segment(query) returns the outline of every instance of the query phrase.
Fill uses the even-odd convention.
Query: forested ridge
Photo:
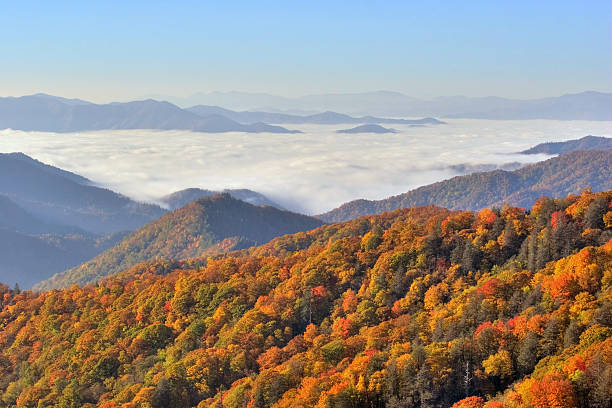
[[[111,248],[85,263],[55,275],[48,279],[35,285],[35,289],[48,289],[68,287],[72,284],[84,284],[92,282],[110,274],[120,272],[140,262],[162,259],[182,259],[229,251],[264,243],[280,235],[313,229],[323,224],[319,219],[267,206],[255,206],[234,198],[228,192],[212,196],[200,198],[176,210],[167,213],[137,230]]]
[[[594,191],[602,191],[610,188],[612,184],[612,151],[585,150],[569,152],[544,161],[535,163],[513,171],[497,170],[485,172],[478,172],[430,184],[405,193],[380,200],[359,200],[351,201],[317,217],[327,222],[339,222],[365,215],[375,214],[400,208],[433,204],[453,209],[466,209],[478,211],[483,208],[496,206],[500,207],[505,204],[530,208],[538,197],[544,196],[555,197],[564,197],[570,194],[579,194],[585,186],[591,186]]]
[[[577,196],[556,199],[540,198],[530,211],[509,207],[472,212],[448,210],[431,206],[398,210],[277,238],[265,245],[228,254],[193,260],[145,262],[94,285],[38,293],[0,288],[0,401],[7,407],[319,407],[609,407],[612,382],[612,191],[592,193],[588,190]]]

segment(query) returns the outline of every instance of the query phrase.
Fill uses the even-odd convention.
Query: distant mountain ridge
[[[470,118],[504,120],[548,119],[561,120],[612,120],[612,93],[589,91],[552,97],[523,100],[491,96],[483,97],[448,96],[429,99],[421,99],[408,96],[398,92],[382,91],[376,92],[310,95],[294,98],[281,97],[273,95],[236,92],[225,92],[200,93],[188,98],[163,97],[182,106],[207,105],[216,105],[227,109],[246,110],[334,111],[354,115],[373,115],[399,117],[413,117],[432,116],[442,118]]]
[[[168,213],[141,228],[110,249],[84,264],[54,276],[50,279],[35,286],[38,290],[65,287],[75,284],[84,284],[131,267],[140,262],[158,259],[181,259],[198,257],[208,253],[215,253],[244,248],[257,244],[263,244],[278,236],[313,229],[323,224],[320,220],[308,216],[280,210],[273,207],[258,207],[236,199],[226,193],[209,197],[201,198],[177,210]]]
[[[178,191],[160,198],[160,201],[168,206],[172,210],[182,207],[200,198],[212,196],[223,193],[226,193],[235,198],[246,202],[253,205],[262,206],[271,206],[283,210],[284,208],[278,204],[270,200],[265,196],[257,192],[247,189],[225,189],[222,191],[218,191],[196,188],[190,188]]]
[[[537,198],[544,195],[561,197],[580,193],[585,187],[591,187],[595,191],[603,191],[612,188],[612,151],[575,151],[512,171],[497,170],[460,176],[418,188],[409,192],[381,200],[356,200],[346,203],[335,209],[317,216],[321,220],[328,222],[339,222],[363,216],[404,208],[433,204],[451,209],[478,210],[487,207],[496,206],[500,207],[504,204],[529,208]]]
[[[235,131],[245,132],[297,133],[279,126],[271,126],[264,123],[242,124],[220,115],[208,115],[204,117],[180,108],[170,103],[151,100],[135,101],[123,103],[97,104],[79,100],[69,99],[42,94],[0,98],[0,129],[8,128],[27,131],[70,132],[115,129],[148,129],[171,130],[179,129],[214,133]]]
[[[216,106],[195,105],[186,109],[201,116],[216,114],[224,116],[241,123],[250,123],[256,121],[262,121],[270,123],[285,124],[355,124],[359,123],[368,124],[394,124],[417,125],[431,125],[444,124],[445,122],[430,117],[419,119],[411,119],[381,118],[372,116],[354,117],[348,115],[330,111],[308,115],[299,115],[279,113],[252,111],[244,111],[238,112]]]
[[[539,144],[531,148],[521,152],[523,154],[561,154],[579,150],[612,150],[612,138],[601,137],[589,135],[579,139],[572,140],[561,142],[552,142]]]

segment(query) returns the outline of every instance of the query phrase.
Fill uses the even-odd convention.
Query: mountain
[[[260,122],[248,124],[243,124],[219,115],[210,115],[208,116],[203,116],[195,126],[191,130],[211,133],[236,132],[259,133],[263,132],[274,133],[285,133],[290,134],[301,133],[299,130],[289,130],[283,127],[270,125]]]
[[[111,247],[123,238],[127,234],[119,233],[102,237],[96,237],[78,234],[60,235],[31,235],[0,227],[0,278],[3,282],[11,284],[17,283],[22,288],[30,288],[35,284],[56,274],[90,259],[98,254]]]
[[[20,152],[15,153],[10,153],[9,156],[12,160],[19,160],[23,162],[26,166],[37,167],[44,172],[70,180],[79,184],[89,185],[93,183],[90,180],[80,175],[43,163],[38,160],[32,158]],[[0,156],[1,157],[8,157],[6,156]]]
[[[493,119],[498,120],[528,120],[535,119],[568,120],[612,120],[612,93],[590,92],[568,94],[557,97],[522,101],[512,100],[501,100],[500,106],[493,105],[489,106],[478,104],[470,110],[465,110],[458,113],[445,115],[446,117],[459,118]]]
[[[27,131],[68,132],[115,129],[156,129],[167,130],[180,129],[211,133],[237,131],[244,132],[296,133],[278,126],[271,126],[261,123],[245,125],[219,115],[211,115],[204,117],[180,108],[170,103],[151,100],[135,101],[123,103],[96,104],[78,100],[73,100],[41,94],[27,96],[0,98],[0,129],[8,128]]]
[[[242,110],[264,110],[268,111],[281,110],[304,111],[334,111],[354,115],[372,115],[396,117],[412,117],[427,116],[457,118],[471,118],[505,120],[543,119],[566,120],[612,120],[612,93],[606,93],[590,91],[553,97],[524,100],[512,99],[492,96],[482,97],[448,96],[429,99],[419,99],[396,92],[385,91],[367,92],[368,93],[310,95],[296,98],[287,98],[262,94],[249,94],[237,92],[225,93],[198,94],[191,98],[178,102],[186,102],[182,106],[205,105],[214,105],[229,109]],[[275,123],[284,122],[269,121]]]
[[[78,233],[83,233],[84,231],[76,227],[62,225],[46,222],[39,218],[31,214],[22,208],[5,196],[0,193],[0,229],[4,229],[29,234],[44,234],[53,233],[57,234]]]
[[[486,209],[478,213],[450,211],[432,206],[398,210],[282,237],[260,247],[208,258],[205,266],[198,260],[175,262],[163,260],[141,264],[93,285],[39,293],[22,292],[0,285],[0,368],[0,397],[4,407],[219,407],[230,408],[307,407],[438,407],[473,408],[530,407],[598,408],[610,406],[612,369],[612,191],[596,194],[586,192],[579,196],[557,199],[541,198],[530,212],[518,208]]]
[[[106,234],[124,230],[133,230],[162,215],[165,210],[155,205],[140,203],[106,189],[90,185],[89,181],[79,176],[39,162],[21,153],[11,153],[9,154],[0,154],[0,193],[8,198],[27,213],[50,224],[72,226],[97,234]]]
[[[563,142],[552,142],[539,144],[531,148],[521,152],[523,154],[547,154],[551,155],[567,153],[572,151],[581,150],[612,150],[612,138],[601,137],[589,135],[579,139],[565,141]]]
[[[444,181],[421,187],[406,193],[381,200],[357,200],[346,203],[337,208],[316,217],[327,222],[338,222],[363,216],[407,207],[432,204],[454,209],[477,210],[482,208],[507,204],[526,208],[530,208],[538,197],[545,195],[563,196],[580,193],[585,187],[591,187],[595,192],[612,188],[612,151],[576,151],[512,171],[498,170],[455,177]]]
[[[277,209],[273,207],[258,207],[232,197],[225,193],[209,197],[201,198],[179,209],[166,214],[136,231],[112,248],[86,263],[55,276],[48,280],[37,285],[36,289],[46,289],[64,287],[96,281],[100,278],[129,268],[140,262],[162,258],[167,259],[184,259],[246,247],[267,242],[278,236],[312,229],[320,226],[322,222],[314,218]]]
[[[246,189],[226,189],[222,191],[215,191],[196,188],[190,188],[175,192],[161,198],[160,201],[165,204],[172,210],[174,210],[184,206],[191,202],[203,197],[207,197],[222,193],[226,193],[235,198],[257,206],[271,206],[282,210],[283,208],[263,195],[254,191]]]
[[[415,125],[430,125],[443,124],[445,123],[434,118],[408,119],[381,118],[370,116],[356,117],[329,111],[308,115],[299,115],[279,113],[252,111],[244,111],[238,112],[216,106],[197,105],[186,109],[201,116],[216,115],[221,115],[241,123],[265,122],[269,123],[290,124],[339,124],[362,123],[370,123],[374,124],[381,123]]]
[[[360,133],[376,133],[380,134],[387,133],[397,133],[397,130],[383,127],[379,125],[373,124],[365,124],[367,125],[362,125],[352,128],[348,129],[338,130],[337,133],[345,133],[349,134]]]

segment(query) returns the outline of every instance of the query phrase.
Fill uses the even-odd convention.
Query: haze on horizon
[[[199,92],[226,91],[260,92],[289,97],[326,93],[345,93],[390,90],[421,98],[452,95],[505,97],[527,99],[593,90],[612,92],[612,3],[606,1],[578,2],[439,2],[411,3],[397,1],[373,4],[369,2],[310,2],[306,4],[262,2],[231,2],[215,4],[186,1],[176,3],[110,1],[98,4],[70,2],[61,4],[39,1],[4,3],[0,21],[0,54],[4,63],[0,67],[0,93],[4,96],[17,96],[42,92],[67,97],[76,97],[97,102],[138,99],[151,95],[189,96]]]

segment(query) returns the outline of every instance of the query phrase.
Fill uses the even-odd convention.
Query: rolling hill
[[[363,216],[407,207],[433,204],[453,209],[476,210],[487,207],[496,206],[500,207],[505,204],[527,208],[531,207],[537,198],[544,195],[561,197],[570,194],[578,194],[586,187],[591,187],[595,192],[612,188],[612,151],[575,151],[512,171],[497,170],[460,176],[419,188],[406,193],[380,200],[357,200],[346,203],[339,207],[316,217],[327,222],[338,222]]]
[[[257,244],[265,243],[278,236],[313,229],[323,224],[314,218],[277,209],[273,207],[258,207],[236,199],[227,194],[220,194],[215,196],[202,198],[179,209],[166,214],[136,231],[115,246],[80,266],[73,268],[37,285],[36,289],[47,289],[65,287],[75,284],[83,284],[95,281],[103,277],[129,268],[140,262],[161,258],[168,259],[183,259],[248,247]]]

